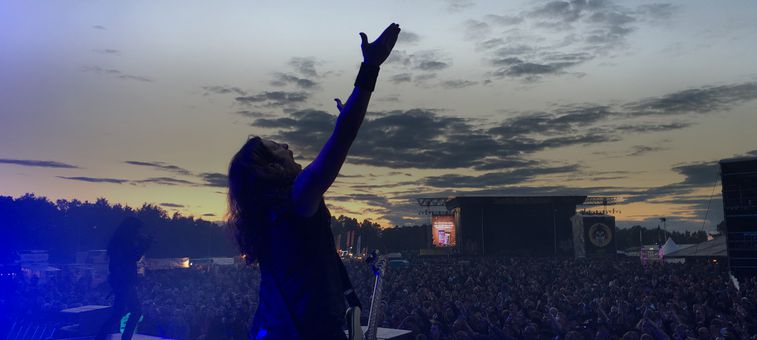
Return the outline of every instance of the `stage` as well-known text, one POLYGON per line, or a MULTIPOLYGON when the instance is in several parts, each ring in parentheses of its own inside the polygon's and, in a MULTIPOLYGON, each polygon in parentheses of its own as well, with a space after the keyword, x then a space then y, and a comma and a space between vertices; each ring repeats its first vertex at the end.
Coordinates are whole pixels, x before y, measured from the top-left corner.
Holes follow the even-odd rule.
MULTIPOLYGON (((85 334, 94 334, 111 311, 111 306, 95 305, 86 305, 62 310, 61 315, 63 319, 70 322, 69 326, 62 327, 53 338, 65 340, 93 340, 95 336, 75 336, 85 334)), ((377 327, 377 339, 381 340, 398 339, 412 339, 412 332, 407 330, 393 329, 377 327)), ((136 334, 131 338, 135 340, 172 339, 140 334, 136 334)), ((117 340, 121 339, 121 334, 114 333, 107 336, 106 339, 111 340, 117 340)), ((368 326, 362 326, 364 332, 368 326)))
MULTIPOLYGON (((377 340, 402 339, 412 339, 411 335, 411 331, 407 330, 393 329, 378 327, 377 330, 377 340)), ((152 336, 136 334, 131 338, 134 340, 148 340, 169 339, 171 338, 163 338, 152 336)), ((60 339, 63 340, 92 340, 94 339, 93 335, 88 337, 79 337, 60 339)), ((107 340, 120 340, 122 335, 118 334, 111 334, 106 337, 107 340)), ((367 326, 362 326, 364 332, 367 328, 367 326)))
MULTIPOLYGON (((391 340, 414 339, 412 336, 412 331, 406 330, 377 327, 377 340, 391 340)), ((367 326, 360 326, 362 327, 364 334, 367 329, 367 326)), ((347 333, 347 331, 344 332, 347 333)))
MULTIPOLYGON (((134 340, 148 340, 167 339, 171 339, 169 338, 164 338, 158 337, 139 334, 134 334, 132 338, 134 340)), ((93 340, 95 336, 90 336, 86 337, 79 337, 60 339, 63 340, 93 340)), ((120 340, 121 338, 121 334, 113 334, 106 336, 106 340, 120 340)))

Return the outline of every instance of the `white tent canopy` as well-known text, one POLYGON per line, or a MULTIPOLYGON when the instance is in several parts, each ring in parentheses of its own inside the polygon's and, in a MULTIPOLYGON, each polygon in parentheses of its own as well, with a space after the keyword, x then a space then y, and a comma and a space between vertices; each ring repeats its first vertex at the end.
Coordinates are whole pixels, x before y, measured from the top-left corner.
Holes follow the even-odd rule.
POLYGON ((675 253, 688 248, 694 246, 694 244, 677 244, 672 238, 668 238, 664 245, 661 247, 660 252, 662 256, 667 256, 671 254, 675 253))
POLYGON ((668 238, 664 245, 661 247, 660 251, 661 255, 665 256, 669 254, 677 251, 681 249, 675 242, 672 238, 668 238))
POLYGON ((679 250, 669 255, 672 257, 727 257, 726 236, 718 236, 712 240, 699 243, 679 250))

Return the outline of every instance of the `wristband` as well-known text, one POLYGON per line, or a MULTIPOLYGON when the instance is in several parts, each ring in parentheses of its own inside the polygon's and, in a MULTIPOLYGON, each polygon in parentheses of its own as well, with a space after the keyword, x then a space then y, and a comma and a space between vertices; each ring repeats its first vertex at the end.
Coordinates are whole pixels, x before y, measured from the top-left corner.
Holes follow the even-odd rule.
POLYGON ((363 62, 360 67, 358 74, 355 81, 355 86, 365 90, 373 92, 375 88, 375 86, 380 68, 377 66, 367 64, 363 62))

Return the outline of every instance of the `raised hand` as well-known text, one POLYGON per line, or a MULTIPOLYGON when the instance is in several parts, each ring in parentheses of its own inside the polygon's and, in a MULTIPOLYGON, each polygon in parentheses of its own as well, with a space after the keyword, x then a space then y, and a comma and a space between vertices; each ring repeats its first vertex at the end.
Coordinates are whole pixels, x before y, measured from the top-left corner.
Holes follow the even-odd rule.
POLYGON ((379 66, 387 59, 393 48, 397 40, 400 30, 399 25, 395 23, 391 23, 384 31, 374 42, 369 43, 366 34, 362 32, 359 33, 362 41, 361 46, 363 57, 363 62, 370 65, 379 66))

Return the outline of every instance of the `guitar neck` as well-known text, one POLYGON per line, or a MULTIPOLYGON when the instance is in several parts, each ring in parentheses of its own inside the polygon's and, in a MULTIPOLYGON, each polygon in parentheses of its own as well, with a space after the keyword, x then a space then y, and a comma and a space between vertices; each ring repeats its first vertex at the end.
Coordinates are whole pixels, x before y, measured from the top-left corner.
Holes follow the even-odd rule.
POLYGON ((377 327, 379 323, 378 317, 381 315, 382 307, 381 301, 382 297, 383 277, 384 268, 381 268, 376 276, 373 293, 371 300, 371 306, 368 318, 368 323, 365 335, 365 340, 377 340, 377 327))

